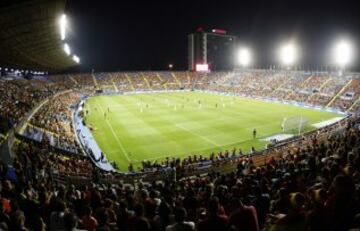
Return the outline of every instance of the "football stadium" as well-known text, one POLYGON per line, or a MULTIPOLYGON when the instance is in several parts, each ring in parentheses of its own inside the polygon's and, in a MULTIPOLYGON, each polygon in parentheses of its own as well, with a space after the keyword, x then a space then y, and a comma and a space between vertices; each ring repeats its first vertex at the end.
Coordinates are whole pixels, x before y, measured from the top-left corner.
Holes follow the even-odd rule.
MULTIPOLYGON (((353 14, 355 8, 341 3, 312 6, 324 12, 315 15, 301 8, 291 15, 274 7, 279 1, 264 4, 287 20, 288 24, 268 17, 271 11, 245 11, 242 5, 226 6, 225 2, 206 6, 206 12, 199 13, 197 3, 173 15, 161 15, 175 8, 182 9, 183 3, 165 6, 159 3, 106 3, 87 1, 43 0, 5 1, 0 4, 0 165, 0 230, 68 231, 79 230, 151 230, 156 231, 189 230, 274 230, 311 230, 360 230, 360 71, 357 58, 359 23, 346 35, 339 36, 323 51, 327 40, 312 46, 310 36, 300 42, 299 19, 308 18, 302 25, 322 32, 322 19, 312 26, 312 20, 320 15, 327 19, 327 12, 340 11, 332 18, 341 24, 354 22, 354 18, 340 17, 353 14), (196 16, 208 24, 223 23, 228 13, 237 11, 261 16, 241 32, 200 26, 186 18, 196 16), (278 43, 269 45, 275 52, 264 52, 265 38, 271 41, 277 36, 261 31, 255 25, 259 23, 275 28, 297 27, 299 31, 278 43), (137 31, 136 25, 143 27, 152 24, 154 28, 137 31), (179 31, 171 29, 172 22, 176 24, 179 31), (95 30, 100 33, 89 34, 86 30, 95 30), (313 57, 325 54, 321 61, 313 57), (115 53, 115 46, 125 49, 115 53), (136 29, 127 28, 122 25, 133 25, 136 29)), ((261 3, 243 3, 250 8, 262 9, 261 3)), ((284 3, 283 8, 294 9, 290 3, 284 3)), ((239 15, 236 19, 240 26, 244 19, 239 15)))
POLYGON ((212 154, 231 151, 249 153, 251 149, 262 150, 273 139, 285 139, 303 132, 315 129, 319 123, 334 123, 337 119, 341 119, 343 115, 298 107, 227 95, 221 95, 198 92, 178 92, 164 93, 144 93, 119 96, 94 96, 87 102, 86 111, 86 123, 92 128, 96 141, 109 159, 115 161, 121 169, 126 169, 130 163, 140 163, 144 161, 156 161, 160 162, 166 158, 183 157, 199 154, 205 156, 212 154), (252 134, 255 128, 257 137, 252 134))

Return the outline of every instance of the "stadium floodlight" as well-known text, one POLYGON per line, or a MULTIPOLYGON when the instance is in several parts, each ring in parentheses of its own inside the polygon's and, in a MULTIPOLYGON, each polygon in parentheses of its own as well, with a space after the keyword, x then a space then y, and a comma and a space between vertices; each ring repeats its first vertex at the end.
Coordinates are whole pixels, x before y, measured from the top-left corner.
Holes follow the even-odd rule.
POLYGON ((61 40, 65 40, 66 36, 67 19, 67 18, 65 14, 62 14, 59 21, 60 29, 61 40))
POLYGON ((281 46, 280 51, 280 59, 281 63, 287 66, 291 66, 292 65, 296 62, 297 56, 297 49, 295 44, 291 42, 286 44, 285 44, 281 46))
POLYGON ((64 48, 63 48, 66 54, 69 55, 71 54, 71 51, 69 46, 66 42, 64 45, 64 48))
POLYGON ((339 41, 338 41, 334 48, 333 52, 334 60, 335 64, 336 64, 343 68, 351 62, 352 56, 352 45, 349 41, 345 40, 341 40, 339 41))
POLYGON ((238 62, 241 66, 246 67, 250 64, 251 60, 251 58, 250 51, 246 48, 241 48, 238 52, 238 62))
POLYGON ((76 63, 80 63, 80 58, 78 56, 74 55, 73 54, 73 59, 76 63))

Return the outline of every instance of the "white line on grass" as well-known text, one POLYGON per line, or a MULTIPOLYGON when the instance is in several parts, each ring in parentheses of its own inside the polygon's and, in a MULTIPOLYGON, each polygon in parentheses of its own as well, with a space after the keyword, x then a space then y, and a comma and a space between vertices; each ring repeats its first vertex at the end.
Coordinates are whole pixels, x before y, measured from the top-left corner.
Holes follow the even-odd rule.
MULTIPOLYGON (((106 118, 105 117, 105 121, 106 123, 110 129, 114 137, 118 144, 125 156, 128 161, 128 162, 132 162, 131 161, 128 155, 119 138, 113 129, 112 125, 108 122, 106 118)), ((96 103, 102 112, 103 113, 105 113, 102 107, 96 102, 96 103)))
POLYGON ((218 147, 223 146, 221 145, 220 145, 204 136, 198 134, 194 132, 189 129, 183 127, 176 124, 175 125, 175 126, 188 132, 194 135, 199 137, 204 140, 218 147))

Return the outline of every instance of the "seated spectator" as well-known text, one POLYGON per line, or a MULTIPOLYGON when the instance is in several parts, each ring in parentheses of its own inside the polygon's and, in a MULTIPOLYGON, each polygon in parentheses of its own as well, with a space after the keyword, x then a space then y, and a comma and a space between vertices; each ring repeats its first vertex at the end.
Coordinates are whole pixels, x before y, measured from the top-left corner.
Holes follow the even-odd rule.
POLYGON ((83 213, 85 213, 84 214, 81 221, 84 228, 88 231, 95 231, 98 225, 98 223, 96 219, 92 215, 92 211, 90 207, 85 205, 83 213))
MULTIPOLYGON (((74 214, 70 213, 66 213, 63 218, 64 222, 65 229, 63 230, 68 231, 81 231, 83 230, 77 229, 77 219, 74 214)), ((84 229, 83 231, 85 231, 84 229)))
POLYGON ((130 218, 129 225, 129 230, 132 231, 146 231, 151 229, 150 224, 146 217, 144 215, 144 207, 140 204, 138 204, 134 206, 134 210, 135 214, 134 217, 130 218))
POLYGON ((195 225, 193 222, 189 221, 185 221, 187 217, 187 214, 185 209, 183 208, 179 208, 175 210, 175 224, 167 226, 166 229, 166 231, 194 231, 195 229, 195 225))
POLYGON ((202 221, 198 224, 198 229, 199 231, 203 231, 210 230, 208 231, 215 230, 226 230, 228 226, 228 219, 226 215, 220 215, 219 212, 220 207, 219 203, 219 199, 217 197, 213 197, 209 202, 208 208, 207 215, 206 219, 202 221))
POLYGON ((304 208, 305 201, 305 197, 302 194, 298 193, 292 193, 290 196, 290 203, 291 207, 287 215, 281 215, 277 216, 278 220, 274 222, 276 223, 271 227, 270 231, 290 230, 298 231, 305 230, 306 230, 306 214, 304 208))
POLYGON ((236 230, 253 231, 257 231, 261 230, 259 228, 256 210, 254 206, 245 206, 241 201, 237 199, 233 199, 231 203, 237 209, 230 214, 229 225, 231 230, 236 230))

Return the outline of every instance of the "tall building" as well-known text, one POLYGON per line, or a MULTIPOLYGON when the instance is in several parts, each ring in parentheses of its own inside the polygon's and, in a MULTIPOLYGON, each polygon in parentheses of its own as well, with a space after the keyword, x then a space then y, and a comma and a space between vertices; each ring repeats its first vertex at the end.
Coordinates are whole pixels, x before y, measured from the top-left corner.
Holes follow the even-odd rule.
POLYGON ((225 30, 214 29, 210 32, 204 32, 201 28, 196 32, 188 35, 188 69, 192 71, 201 69, 202 70, 206 69, 207 66, 209 70, 233 70, 235 62, 234 61, 235 57, 234 52, 235 52, 237 36, 228 35, 225 30))

